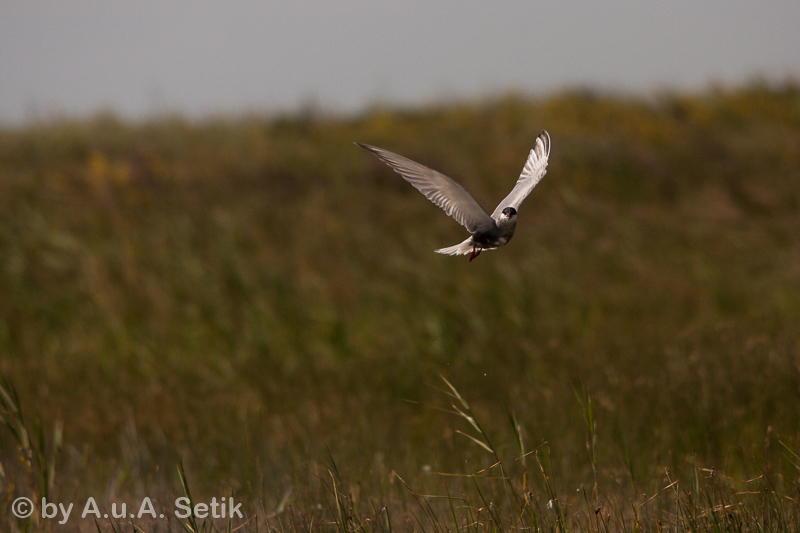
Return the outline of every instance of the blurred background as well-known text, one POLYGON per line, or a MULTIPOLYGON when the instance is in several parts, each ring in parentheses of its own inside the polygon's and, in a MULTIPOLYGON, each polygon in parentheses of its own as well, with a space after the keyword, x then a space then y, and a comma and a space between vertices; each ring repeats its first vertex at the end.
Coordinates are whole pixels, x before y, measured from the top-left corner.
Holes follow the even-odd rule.
POLYGON ((796 2, 775 2, 767 6, 747 1, 612 2, 569 1, 560 3, 509 1, 490 4, 479 2, 414 1, 401 3, 352 1, 327 3, 311 2, 102 2, 81 0, 74 2, 18 2, 3 4, 0 30, 0 121, 10 123, 61 117, 80 117, 102 110, 137 119, 175 113, 195 119, 217 114, 294 112, 309 108, 344 113, 359 112, 377 104, 410 106, 499 95, 511 90, 538 96, 570 86, 643 94, 665 89, 702 90, 710 84, 739 84, 758 77, 776 82, 799 75, 800 36, 796 30, 800 7, 796 2))
MULTIPOLYGON (((262 526, 282 530, 398 530, 526 527, 553 530, 661 526, 698 530, 719 511, 732 529, 779 519, 795 525, 800 440, 800 97, 800 4, 732 2, 388 3, 118 2, 5 2, 0 9, 0 373, 0 517, 4 530, 50 530, 47 519, 14 519, 9 504, 18 496, 80 502, 93 495, 100 506, 152 497, 162 509, 186 490, 175 466, 181 463, 197 500, 233 493, 262 526), (542 128, 553 138, 548 174, 521 208, 516 235, 509 245, 470 261, 432 253, 467 237, 462 228, 353 141, 380 145, 442 171, 466 186, 488 211, 510 190, 542 128)), ((183 530, 174 522, 145 524, 145 531, 183 530)))

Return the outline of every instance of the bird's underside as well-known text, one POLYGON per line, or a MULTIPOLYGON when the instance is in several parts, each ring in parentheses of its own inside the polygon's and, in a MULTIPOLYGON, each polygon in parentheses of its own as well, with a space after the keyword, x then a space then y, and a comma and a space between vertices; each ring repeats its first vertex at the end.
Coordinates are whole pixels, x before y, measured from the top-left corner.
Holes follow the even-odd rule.
POLYGON ((474 259, 483 251, 493 250, 498 247, 482 247, 473 242, 473 237, 471 236, 457 245, 446 248, 435 250, 436 253, 447 255, 470 255, 469 261, 471 262, 474 259))

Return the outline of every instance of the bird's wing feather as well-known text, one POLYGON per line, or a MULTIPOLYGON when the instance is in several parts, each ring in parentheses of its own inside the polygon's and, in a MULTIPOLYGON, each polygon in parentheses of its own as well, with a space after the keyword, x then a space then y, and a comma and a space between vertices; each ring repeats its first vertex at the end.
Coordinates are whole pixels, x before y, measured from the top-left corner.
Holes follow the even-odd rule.
POLYGON ((471 233, 491 228, 495 224, 492 219, 465 188, 447 176, 404 157, 384 149, 369 145, 358 143, 354 143, 373 153, 382 161, 388 165, 423 194, 432 202, 441 208, 471 233))
POLYGON ((493 219, 498 220, 503 210, 507 207, 512 207, 518 210, 521 204, 546 173, 546 169, 550 151, 550 138, 548 133, 544 129, 537 138, 535 147, 531 151, 521 174, 512 190, 498 205, 491 216, 493 219))

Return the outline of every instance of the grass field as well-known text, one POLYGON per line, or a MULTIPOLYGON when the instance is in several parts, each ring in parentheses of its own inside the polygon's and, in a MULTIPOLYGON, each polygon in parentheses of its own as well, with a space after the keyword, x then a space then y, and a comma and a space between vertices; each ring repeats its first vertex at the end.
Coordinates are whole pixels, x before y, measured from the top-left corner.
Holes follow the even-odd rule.
POLYGON ((376 108, 352 120, 310 115, 187 121, 178 118, 131 124, 105 115, 81 121, 57 121, 0 131, 0 529, 4 531, 337 531, 800 531, 800 87, 755 85, 688 95, 667 94, 637 99, 570 91, 535 100, 513 95, 490 101, 417 109, 376 108), (463 183, 488 211, 508 192, 543 127, 553 138, 549 172, 520 210, 516 235, 509 245, 470 261, 432 253, 466 238, 466 231, 353 141, 380 145, 438 169, 463 183), (176 518, 173 502, 189 490, 195 503, 228 496, 242 503, 243 520, 176 518), (90 496, 105 515, 114 503, 138 509, 145 497, 165 519, 77 517, 90 496), (68 523, 41 516, 41 498, 76 506, 68 523), (21 495, 37 502, 32 518, 14 518, 11 504, 21 495))

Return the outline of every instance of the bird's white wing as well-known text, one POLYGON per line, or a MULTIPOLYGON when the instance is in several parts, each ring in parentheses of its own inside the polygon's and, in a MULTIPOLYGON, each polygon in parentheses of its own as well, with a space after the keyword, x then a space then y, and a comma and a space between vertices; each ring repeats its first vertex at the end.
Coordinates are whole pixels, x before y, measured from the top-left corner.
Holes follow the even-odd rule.
POLYGON ((471 233, 492 228, 495 224, 492 219, 465 188, 447 176, 404 157, 378 147, 359 143, 354 143, 373 153, 381 160, 392 168, 430 200, 467 229, 471 233))
POLYGON ((498 205, 490 217, 497 220, 505 207, 512 207, 518 210, 521 204, 546 173, 546 169, 550 151, 550 138, 548 133, 544 129, 537 138, 535 147, 531 151, 521 174, 512 190, 498 205))

